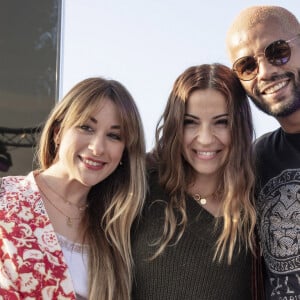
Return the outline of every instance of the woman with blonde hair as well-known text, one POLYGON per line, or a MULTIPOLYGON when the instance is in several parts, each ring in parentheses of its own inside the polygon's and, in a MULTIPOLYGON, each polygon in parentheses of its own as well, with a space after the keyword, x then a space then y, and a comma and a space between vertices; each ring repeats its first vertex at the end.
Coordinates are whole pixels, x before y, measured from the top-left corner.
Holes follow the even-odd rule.
POLYGON ((252 254, 254 247, 253 235, 256 219, 255 211, 252 204, 254 176, 252 165, 252 148, 253 130, 250 107, 245 93, 239 81, 228 67, 218 64, 204 64, 188 68, 178 77, 171 92, 164 112, 157 127, 155 149, 149 156, 149 191, 142 219, 137 224, 133 233, 133 252, 135 264, 134 275, 133 299, 147 300, 152 299, 251 299, 252 254))
POLYGON ((84 80, 75 85, 55 107, 48 117, 41 134, 38 152, 40 168, 26 176, 10 176, 2 178, 0 189, 0 295, 6 299, 117 299, 121 300, 130 299, 132 280, 131 227, 143 204, 145 193, 145 169, 144 162, 145 150, 143 130, 138 110, 132 97, 125 87, 116 81, 96 77, 84 80))

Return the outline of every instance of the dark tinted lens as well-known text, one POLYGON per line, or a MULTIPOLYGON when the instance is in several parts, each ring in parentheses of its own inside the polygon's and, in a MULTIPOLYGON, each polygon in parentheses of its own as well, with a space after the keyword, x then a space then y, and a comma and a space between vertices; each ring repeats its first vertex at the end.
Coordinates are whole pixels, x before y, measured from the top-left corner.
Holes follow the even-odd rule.
POLYGON ((236 71, 239 78, 243 80, 250 80, 254 78, 257 73, 257 70, 258 66, 255 58, 251 56, 246 56, 248 57, 243 57, 239 59, 234 63, 233 67, 234 71, 236 71))
POLYGON ((279 40, 274 42, 268 46, 265 50, 265 55, 268 60, 271 64, 279 66, 282 65, 286 64, 289 60, 291 55, 291 50, 289 45, 286 41, 282 40, 279 40))

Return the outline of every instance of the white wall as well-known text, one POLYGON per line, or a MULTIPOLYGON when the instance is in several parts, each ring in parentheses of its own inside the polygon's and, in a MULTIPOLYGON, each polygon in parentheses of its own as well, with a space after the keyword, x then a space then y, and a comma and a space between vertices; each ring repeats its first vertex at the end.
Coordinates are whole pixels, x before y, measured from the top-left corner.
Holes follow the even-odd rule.
MULTIPOLYGON (((148 151, 153 145, 155 126, 167 100, 168 95, 176 78, 189 66, 203 63, 220 62, 230 66, 225 49, 225 37, 227 29, 234 18, 240 10, 248 6, 259 4, 270 4, 282 6, 292 11, 300 20, 300 6, 298 1, 290 0, 257 1, 251 0, 231 0, 226 1, 214 0, 207 1, 193 0, 111 0, 107 1, 97 0, 63 0, 63 29, 62 38, 60 98, 75 84, 86 77, 95 76, 102 76, 120 81, 129 89, 137 103, 143 120, 148 151)), ((279 126, 276 120, 260 112, 252 106, 256 132, 258 136, 279 126)))

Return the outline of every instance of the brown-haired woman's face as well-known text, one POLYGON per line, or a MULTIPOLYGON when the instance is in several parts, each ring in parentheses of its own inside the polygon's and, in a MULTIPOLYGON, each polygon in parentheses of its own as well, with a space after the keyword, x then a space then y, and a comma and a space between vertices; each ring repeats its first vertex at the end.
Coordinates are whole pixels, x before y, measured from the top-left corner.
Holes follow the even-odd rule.
POLYGON ((88 187, 90 187, 100 182, 109 176, 118 166, 122 156, 125 146, 125 138, 122 133, 121 122, 118 111, 115 104, 109 99, 105 99, 99 109, 93 112, 89 119, 83 124, 77 126, 73 126, 63 131, 59 141, 58 159, 53 167, 65 177, 76 180, 88 187))
POLYGON ((192 93, 187 102, 184 120, 183 145, 183 154, 187 162, 188 162, 198 175, 209 176, 218 176, 221 169, 223 167, 229 152, 229 148, 231 143, 228 110, 225 98, 220 92, 212 89, 206 89, 204 90, 197 90, 192 93))

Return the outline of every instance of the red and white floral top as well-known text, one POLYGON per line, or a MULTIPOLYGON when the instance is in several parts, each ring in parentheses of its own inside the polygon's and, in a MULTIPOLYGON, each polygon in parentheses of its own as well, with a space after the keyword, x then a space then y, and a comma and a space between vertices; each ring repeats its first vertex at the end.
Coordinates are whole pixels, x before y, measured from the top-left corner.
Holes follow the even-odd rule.
POLYGON ((35 181, 33 171, 27 176, 11 176, 3 177, 0 189, 0 300, 5 299, 13 300, 18 299, 26 300, 33 299, 76 299, 71 277, 60 246, 52 225, 46 211, 39 191, 35 181))

